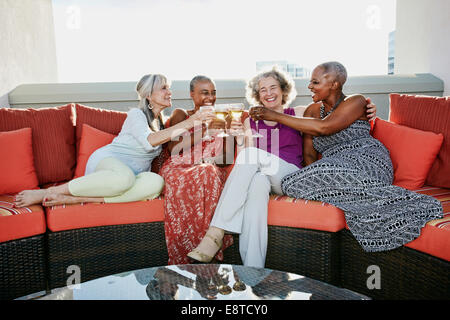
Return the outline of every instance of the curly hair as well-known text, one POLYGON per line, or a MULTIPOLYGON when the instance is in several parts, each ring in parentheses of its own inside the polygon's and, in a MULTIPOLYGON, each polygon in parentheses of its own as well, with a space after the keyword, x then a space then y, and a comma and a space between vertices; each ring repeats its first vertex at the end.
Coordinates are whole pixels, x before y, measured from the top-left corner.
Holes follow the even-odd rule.
POLYGON ((260 80, 266 78, 272 77, 274 79, 279 83, 282 93, 282 105, 285 106, 289 105, 295 98, 297 94, 295 87, 295 83, 293 79, 286 73, 280 70, 275 66, 270 70, 261 72, 248 81, 246 89, 246 97, 249 104, 260 104, 259 85, 260 80))

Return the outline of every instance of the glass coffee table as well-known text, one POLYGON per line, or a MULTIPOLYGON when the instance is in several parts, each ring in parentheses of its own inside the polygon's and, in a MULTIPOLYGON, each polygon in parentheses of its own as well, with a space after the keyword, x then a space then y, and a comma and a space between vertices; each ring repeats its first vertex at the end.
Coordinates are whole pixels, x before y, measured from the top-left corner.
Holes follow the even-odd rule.
POLYGON ((82 283, 77 285, 54 289, 49 292, 43 292, 20 298, 21 299, 52 300, 366 300, 370 298, 360 294, 300 275, 262 268, 256 268, 239 265, 217 264, 193 264, 157 267, 137 270, 104 277, 82 283))

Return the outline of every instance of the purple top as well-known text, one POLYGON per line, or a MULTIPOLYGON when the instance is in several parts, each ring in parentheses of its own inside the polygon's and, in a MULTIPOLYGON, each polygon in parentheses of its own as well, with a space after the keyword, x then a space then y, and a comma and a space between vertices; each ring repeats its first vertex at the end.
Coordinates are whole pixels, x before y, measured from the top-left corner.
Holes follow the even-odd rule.
MULTIPOLYGON (((278 156, 282 159, 297 166, 297 167, 302 168, 303 155, 302 154, 302 137, 299 131, 279 123, 274 126, 267 126, 262 119, 258 123, 258 131, 263 137, 258 139, 254 139, 256 147, 278 156)), ((284 114, 295 116, 295 110, 291 108, 284 109, 284 114)), ((250 118, 250 125, 253 132, 256 132, 256 125, 254 120, 250 118)))

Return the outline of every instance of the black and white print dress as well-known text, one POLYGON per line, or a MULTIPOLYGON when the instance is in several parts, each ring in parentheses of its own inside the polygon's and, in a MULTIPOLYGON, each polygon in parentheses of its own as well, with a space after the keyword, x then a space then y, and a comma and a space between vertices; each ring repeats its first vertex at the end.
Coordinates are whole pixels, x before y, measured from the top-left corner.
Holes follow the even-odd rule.
MULTIPOLYGON (((292 197, 325 202, 333 205, 344 211, 347 224, 350 230, 365 251, 371 252, 391 250, 401 246, 419 237, 421 228, 430 220, 443 218, 443 211, 441 203, 433 197, 416 193, 397 186, 392 186, 393 176, 393 168, 389 153, 382 143, 370 135, 370 125, 368 121, 357 120, 347 128, 328 136, 313 137, 313 147, 323 155, 321 159, 283 178, 282 183, 282 189, 285 195, 292 197)), ((323 104, 321 110, 321 118, 325 117, 323 104)))

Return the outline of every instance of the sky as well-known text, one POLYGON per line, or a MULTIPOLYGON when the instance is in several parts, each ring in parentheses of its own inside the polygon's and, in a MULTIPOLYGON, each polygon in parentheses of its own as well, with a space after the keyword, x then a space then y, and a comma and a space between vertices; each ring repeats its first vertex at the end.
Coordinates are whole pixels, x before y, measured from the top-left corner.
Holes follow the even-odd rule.
POLYGON ((395 0, 230 0, 53 0, 54 18, 59 82, 91 82, 136 81, 143 75, 149 73, 162 73, 172 80, 187 80, 198 74, 203 74, 216 79, 248 79, 256 73, 256 61, 284 60, 311 69, 325 61, 335 60, 344 64, 350 76, 387 74, 388 34, 395 29, 395 0))

